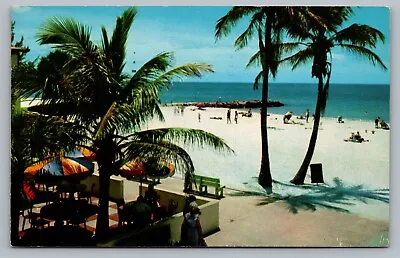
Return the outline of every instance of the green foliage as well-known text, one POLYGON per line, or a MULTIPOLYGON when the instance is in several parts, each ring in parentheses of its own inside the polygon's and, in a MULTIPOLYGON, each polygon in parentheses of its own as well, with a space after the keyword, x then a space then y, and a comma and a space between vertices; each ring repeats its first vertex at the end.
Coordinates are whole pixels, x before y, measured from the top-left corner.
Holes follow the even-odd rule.
POLYGON ((223 140, 211 134, 198 130, 190 130, 164 129, 162 137, 156 140, 150 136, 159 135, 160 131, 142 133, 141 129, 151 119, 155 117, 162 120, 163 116, 159 106, 160 101, 159 92, 163 87, 169 87, 174 79, 181 79, 194 76, 201 77, 204 72, 214 72, 209 64, 193 63, 173 67, 174 58, 172 53, 164 52, 157 55, 132 74, 123 74, 126 61, 126 45, 131 27, 137 12, 135 8, 128 8, 121 16, 117 17, 115 27, 110 37, 103 25, 101 32, 102 40, 100 46, 91 41, 91 28, 69 18, 50 18, 42 25, 37 34, 37 41, 43 45, 49 45, 64 54, 51 59, 60 61, 58 66, 60 74, 53 73, 45 64, 50 63, 42 59, 42 68, 57 76, 47 76, 44 86, 27 89, 28 93, 42 93, 46 102, 35 110, 53 116, 61 116, 75 125, 76 130, 75 140, 76 144, 90 147, 96 154, 96 160, 99 164, 101 185, 100 194, 101 194, 98 224, 99 235, 105 232, 99 232, 107 229, 107 200, 109 175, 118 173, 120 167, 128 161, 139 158, 145 161, 154 160, 174 163, 182 173, 194 173, 194 168, 190 157, 184 149, 176 144, 173 140, 179 140, 222 150, 230 150, 223 140))

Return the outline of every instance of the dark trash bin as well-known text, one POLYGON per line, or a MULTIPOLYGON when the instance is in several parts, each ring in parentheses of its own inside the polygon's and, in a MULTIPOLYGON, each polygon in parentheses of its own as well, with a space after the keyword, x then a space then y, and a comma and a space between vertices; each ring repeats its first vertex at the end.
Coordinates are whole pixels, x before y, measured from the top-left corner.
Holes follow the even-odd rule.
POLYGON ((315 163, 310 165, 311 175, 311 183, 324 183, 323 176, 322 167, 322 163, 315 163))

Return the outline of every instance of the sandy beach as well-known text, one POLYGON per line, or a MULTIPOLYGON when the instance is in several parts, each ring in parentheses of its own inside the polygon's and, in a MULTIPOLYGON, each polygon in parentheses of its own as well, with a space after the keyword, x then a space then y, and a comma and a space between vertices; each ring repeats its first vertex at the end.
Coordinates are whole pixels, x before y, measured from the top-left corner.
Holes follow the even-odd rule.
MULTIPOLYGON (((224 139, 229 146, 234 149, 235 154, 219 154, 212 150, 189 147, 187 149, 193 159, 197 174, 206 175, 220 178, 223 184, 230 188, 249 191, 262 191, 257 182, 260 163, 261 143, 259 127, 260 119, 260 113, 254 112, 251 118, 240 116, 236 125, 232 116, 232 123, 227 124, 226 117, 226 109, 212 108, 207 108, 203 111, 190 107, 185 108, 183 115, 174 113, 174 107, 161 107, 165 118, 165 122, 153 121, 146 128, 169 127, 181 127, 202 129, 212 133, 224 139), (209 119, 211 117, 222 117, 222 120, 209 119), (202 117, 198 122, 198 113, 202 117)), ((367 191, 378 189, 389 189, 390 173, 390 131, 375 129, 373 121, 357 121, 344 119, 344 123, 338 124, 334 118, 322 118, 317 144, 313 158, 311 163, 322 163, 325 183, 330 187, 334 187, 334 178, 340 179, 347 191, 353 186, 361 185, 359 189, 367 191), (344 142, 344 139, 349 137, 351 132, 358 132, 369 142, 359 143, 344 142)), ((307 149, 312 127, 312 119, 307 123, 294 115, 293 120, 296 124, 283 124, 281 115, 271 113, 268 117, 268 133, 272 178, 278 182, 274 184, 273 191, 282 196, 295 196, 314 193, 314 190, 302 187, 295 187, 288 183, 293 178, 303 159, 307 149)), ((345 204, 336 203, 335 206, 344 208, 363 217, 389 221, 389 204, 359 197, 359 192, 353 192, 345 197, 345 204)), ((309 170, 305 183, 310 185, 311 181, 309 170)), ((273 113, 273 108, 268 110, 273 113)))
MULTIPOLYGON (((309 171, 304 186, 294 186, 289 183, 304 158, 312 128, 312 117, 307 124, 303 119, 292 118, 293 124, 283 124, 282 115, 270 113, 268 117, 270 154, 272 178, 276 181, 273 186, 274 196, 279 196, 280 200, 271 202, 271 198, 264 196, 258 196, 252 192, 262 193, 264 191, 257 183, 261 149, 261 143, 259 127, 260 113, 254 112, 251 118, 239 116, 237 125, 232 117, 232 123, 227 123, 225 108, 207 108, 201 111, 193 107, 186 107, 183 114, 177 114, 172 107, 162 107, 165 122, 153 120, 142 130, 164 127, 176 127, 195 128, 205 130, 223 138, 230 147, 234 149, 235 154, 216 153, 212 150, 185 146, 193 160, 197 174, 220 178, 223 185, 226 185, 225 197, 219 201, 219 231, 206 237, 206 241, 209 246, 289 247, 348 247, 389 246, 389 204, 368 198, 375 195, 373 190, 386 189, 387 195, 390 183, 390 131, 375 129, 373 121, 365 121, 345 120, 340 124, 333 118, 323 118, 312 163, 322 163, 325 185, 312 186, 309 171), (352 133, 358 131, 369 142, 353 143, 343 141, 352 133), (335 178, 340 179, 341 184, 336 186, 335 178), (221 121, 209 117, 222 117, 221 121)), ((182 174, 178 171, 173 177, 162 180, 156 188, 181 192, 183 188, 182 174)), ((124 179, 124 200, 135 200, 138 194, 138 183, 124 179)))

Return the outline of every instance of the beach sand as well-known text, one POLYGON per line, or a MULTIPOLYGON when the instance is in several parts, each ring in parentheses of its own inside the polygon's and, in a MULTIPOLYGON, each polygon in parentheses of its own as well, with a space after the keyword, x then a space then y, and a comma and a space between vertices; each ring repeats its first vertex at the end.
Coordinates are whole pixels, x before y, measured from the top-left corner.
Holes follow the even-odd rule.
MULTIPOLYGON (((145 128, 172 127, 181 127, 201 129, 212 133, 224 139, 229 146, 234 150, 236 154, 219 154, 212 150, 186 147, 193 160, 197 174, 206 175, 220 178, 222 183, 227 186, 236 189, 250 191, 264 191, 257 183, 257 177, 259 172, 261 153, 261 140, 259 127, 260 121, 260 113, 254 112, 251 118, 243 117, 239 114, 238 125, 234 121, 234 110, 232 110, 232 123, 227 125, 226 116, 227 109, 219 108, 207 108, 203 111, 197 109, 193 111, 194 107, 186 107, 183 115, 174 113, 174 107, 161 107, 165 118, 165 122, 153 121, 145 128), (211 117, 222 117, 222 120, 209 119, 211 117), (201 116, 201 122, 197 121, 199 112, 201 116)), ((322 163, 324 180, 330 186, 334 186, 333 182, 334 178, 340 179, 348 191, 351 186, 361 185, 361 189, 367 191, 375 189, 389 189, 390 169, 390 131, 375 129, 373 121, 357 121, 344 119, 344 123, 338 124, 334 118, 322 118, 320 129, 312 163, 322 163), (358 132, 369 142, 359 143, 345 142, 344 139, 349 137, 351 132, 358 132)), ((302 187, 295 187, 288 183, 298 170, 307 149, 312 129, 312 117, 307 124, 304 120, 296 119, 296 113, 292 118, 294 122, 303 124, 283 124, 282 115, 270 114, 268 118, 268 131, 270 162, 272 178, 280 183, 274 183, 273 191, 282 196, 293 196, 313 192, 302 187)), ((359 198, 357 191, 345 201, 349 204, 335 204, 361 216, 389 221, 389 205, 382 202, 359 198)), ((304 183, 311 184, 310 170, 304 183)), ((273 107, 268 110, 273 113, 273 107)))
MULTIPOLYGON (((249 195, 240 197, 236 196, 237 190, 264 192, 257 182, 261 156, 260 114, 253 111, 253 117, 249 118, 239 115, 238 124, 234 122, 234 110, 232 110, 232 123, 227 125, 225 108, 207 108, 203 111, 187 106, 183 115, 174 113, 174 107, 161 107, 166 121, 152 121, 146 128, 171 127, 181 127, 202 129, 221 137, 235 151, 234 155, 220 154, 208 149, 186 148, 193 159, 197 174, 206 175, 220 178, 223 184, 227 186, 226 197, 220 201, 220 231, 207 237, 206 241, 211 246, 363 246, 388 246, 389 216, 389 204, 363 197, 375 189, 389 189, 390 181, 390 131, 375 129, 373 121, 365 121, 345 120, 340 124, 333 118, 322 118, 320 129, 312 163, 322 163, 325 183, 335 190, 334 178, 339 178, 343 184, 340 198, 327 200, 314 192, 317 188, 308 188, 293 186, 289 183, 297 171, 305 155, 312 129, 312 117, 307 124, 304 120, 296 119, 296 114, 291 119, 298 124, 283 124, 282 115, 270 114, 268 121, 269 152, 272 177, 278 182, 273 184, 273 191, 286 199, 263 205, 258 205, 269 198, 249 195), (359 143, 344 142, 344 140, 357 131, 369 142, 359 143), (329 207, 343 208, 350 212, 340 212, 329 207), (222 120, 209 119, 211 117, 222 117, 222 120), (198 113, 202 118, 198 122, 198 113)), ((172 178, 163 180, 162 187, 180 191, 183 186, 179 173, 172 178)), ((310 170, 304 183, 310 187, 310 170)), ((324 193, 328 195, 332 192, 328 189, 324 193)), ((273 113, 273 108, 268 110, 273 113)))
MULTIPOLYGON (((212 150, 185 146, 194 161, 195 173, 220 178, 222 183, 227 186, 224 198, 220 200, 220 231, 205 238, 209 246, 309 246, 313 247, 324 246, 388 246, 389 216, 389 204, 364 198, 375 189, 389 189, 390 175, 390 131, 375 129, 373 122, 348 120, 344 119, 345 123, 339 124, 332 118, 322 118, 317 144, 312 163, 322 163, 324 179, 327 184, 325 188, 310 185, 310 170, 306 178, 306 187, 293 186, 289 182, 297 172, 306 152, 312 127, 312 119, 307 123, 303 120, 292 118, 297 124, 283 124, 282 115, 270 114, 268 121, 269 152, 272 177, 277 181, 273 186, 273 192, 283 199, 272 202, 269 197, 257 196, 251 193, 244 196, 236 196, 244 191, 264 192, 257 182, 260 163, 261 143, 259 126, 261 114, 254 112, 251 118, 239 116, 238 125, 234 121, 234 110, 232 110, 232 123, 226 124, 226 109, 214 108, 207 108, 203 111, 197 110, 192 111, 193 107, 186 107, 183 115, 174 113, 174 107, 161 107, 166 121, 152 121, 142 130, 164 127, 180 127, 201 129, 212 133, 224 139, 229 146, 234 150, 235 154, 217 153, 212 150), (350 143, 343 140, 357 130, 369 142, 361 143, 350 143), (332 198, 330 194, 338 189, 333 182, 336 177, 342 181, 341 191, 332 198), (336 208, 343 208, 350 212, 338 212, 336 208), (211 117, 222 117, 222 120, 209 119, 211 117), (322 193, 316 194, 317 189, 324 189, 322 193), (202 117, 199 123, 198 114, 202 117)), ((162 180, 161 185, 155 186, 176 191, 182 191, 183 187, 182 175, 178 171, 173 177, 162 180)), ((127 201, 136 199, 138 192, 138 182, 124 180, 124 196, 127 201)))

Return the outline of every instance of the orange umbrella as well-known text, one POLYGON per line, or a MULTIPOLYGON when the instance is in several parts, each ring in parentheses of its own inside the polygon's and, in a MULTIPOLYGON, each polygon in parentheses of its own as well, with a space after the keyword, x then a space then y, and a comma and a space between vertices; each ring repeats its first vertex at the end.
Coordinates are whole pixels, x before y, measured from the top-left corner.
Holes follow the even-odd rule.
POLYGON ((124 165, 120 168, 120 175, 124 177, 140 177, 144 176, 144 162, 140 159, 136 159, 134 160, 129 162, 124 165))
POLYGON ((134 160, 127 163, 120 168, 120 175, 127 178, 132 177, 142 177, 146 176, 153 179, 166 178, 174 175, 175 171, 175 167, 172 163, 166 162, 160 162, 161 168, 156 171, 146 169, 145 162, 141 159, 139 158, 134 160))
POLYGON ((94 169, 94 164, 84 159, 69 157, 58 157, 54 159, 49 159, 44 161, 40 161, 33 164, 26 168, 24 172, 25 174, 29 174, 37 176, 66 176, 79 175, 87 173, 92 173, 94 169))

